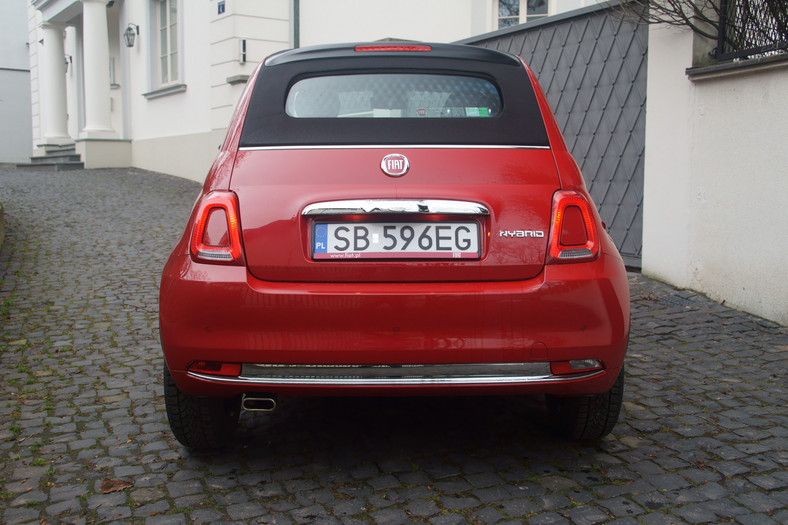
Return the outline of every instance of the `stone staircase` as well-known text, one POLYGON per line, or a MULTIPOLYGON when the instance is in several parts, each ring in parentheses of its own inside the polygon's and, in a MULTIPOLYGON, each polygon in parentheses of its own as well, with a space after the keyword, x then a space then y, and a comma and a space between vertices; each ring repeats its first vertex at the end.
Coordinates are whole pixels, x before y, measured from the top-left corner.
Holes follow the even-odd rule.
POLYGON ((27 164, 18 164, 17 168, 46 170, 51 171, 60 171, 84 169, 84 164, 81 159, 80 155, 76 153, 74 144, 66 146, 44 146, 46 154, 42 156, 31 157, 31 162, 27 164))

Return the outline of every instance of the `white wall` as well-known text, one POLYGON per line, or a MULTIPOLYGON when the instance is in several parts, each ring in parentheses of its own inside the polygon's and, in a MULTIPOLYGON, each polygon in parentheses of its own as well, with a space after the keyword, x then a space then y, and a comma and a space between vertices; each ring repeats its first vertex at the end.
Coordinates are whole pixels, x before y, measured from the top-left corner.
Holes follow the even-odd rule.
POLYGON ((788 254, 788 210, 784 197, 788 192, 788 150, 785 146, 788 128, 788 61, 770 68, 739 70, 733 73, 690 80, 685 73, 692 60, 692 34, 686 31, 652 26, 650 31, 644 198, 643 270, 645 274, 681 287, 699 290, 714 299, 788 325, 788 281, 784 267, 788 254))
POLYGON ((292 46, 290 0, 225 0, 225 13, 218 13, 218 1, 198 2, 184 0, 181 4, 183 78, 179 81, 187 86, 185 91, 157 98, 146 98, 143 94, 151 90, 148 68, 150 49, 156 44, 151 39, 152 20, 145 2, 125 2, 125 12, 120 18, 141 25, 139 44, 128 50, 127 61, 129 83, 130 137, 132 141, 132 162, 134 166, 202 181, 214 159, 244 84, 227 82, 233 77, 251 74, 258 63, 270 54, 292 46), (244 38, 247 42, 246 63, 241 60, 240 45, 244 38))
MULTIPOLYGON (((84 125, 84 116, 81 102, 84 87, 82 83, 83 78, 81 74, 82 68, 82 42, 78 35, 77 29, 73 25, 65 28, 64 52, 70 57, 70 62, 66 71, 67 97, 68 132, 70 137, 78 137, 80 131, 84 125)), ((81 19, 78 23, 81 31, 81 19)))
POLYGON ((305 46, 319 44, 364 41, 374 41, 386 38, 394 38, 435 42, 451 42, 497 29, 497 13, 493 13, 492 0, 312 0, 300 0, 300 45, 305 46))
POLYGON ((0 124, 0 163, 22 163, 29 162, 32 151, 31 141, 32 137, 31 112, 30 75, 28 71, 8 70, 0 68, 0 124))
POLYGON ((150 59, 157 37, 155 19, 150 16, 147 2, 125 2, 125 11, 121 16, 121 22, 140 24, 140 34, 133 48, 124 48, 128 54, 130 107, 132 121, 131 139, 139 139, 186 134, 210 130, 210 69, 209 65, 210 43, 206 36, 209 20, 209 4, 187 1, 181 3, 180 23, 181 41, 178 59, 183 62, 183 76, 177 82, 186 85, 186 91, 156 98, 147 98, 143 95, 158 88, 150 79, 156 72, 151 67, 158 67, 158 59, 150 59))
POLYGON ((26 29, 27 13, 25 0, 3 0, 3 15, 0 19, 0 124, 0 163, 7 162, 11 163, 28 161, 32 152, 31 139, 32 135, 29 55, 27 46, 28 36, 26 29))
POLYGON ((690 285, 690 213, 692 138, 692 110, 691 84, 686 77, 684 69, 691 66, 692 34, 661 27, 652 27, 649 33, 648 80, 646 110, 646 140, 644 170, 643 246, 642 255, 643 272, 684 287, 690 285))
POLYGON ((107 9, 109 49, 110 63, 111 84, 110 93, 110 108, 111 128, 117 132, 118 138, 126 138, 123 133, 125 116, 123 109, 123 94, 122 90, 123 84, 126 79, 123 76, 123 64, 121 54, 125 49, 125 44, 121 47, 122 33, 120 26, 120 15, 121 7, 116 3, 113 7, 107 9))
POLYGON ((0 55, 0 67, 27 71, 29 67, 29 62, 27 42, 28 36, 26 29, 27 14, 26 0, 3 0, 2 17, 0 17, 0 45, 3 51, 0 55))
MULTIPOLYGON (((31 149, 34 149, 37 142, 41 134, 41 125, 40 102, 38 83, 38 47, 30 44, 28 46, 30 74, 30 95, 32 119, 32 138, 31 149)), ((38 42, 38 25, 40 18, 40 13, 30 4, 27 5, 27 28, 28 32, 27 43, 38 42)))
POLYGON ((237 101, 244 87, 244 82, 229 83, 228 78, 251 75, 258 63, 271 54, 293 46, 291 0, 269 0, 262 2, 255 0, 226 0, 224 14, 218 14, 217 0, 211 0, 210 36, 211 46, 210 64, 211 68, 211 125, 213 130, 226 129, 237 101), (246 46, 245 63, 241 54, 242 44, 245 40, 246 46))
POLYGON ((184 91, 150 99, 144 95, 159 88, 153 80, 158 62, 154 52, 158 35, 154 15, 148 1, 124 2, 120 20, 123 30, 128 23, 138 24, 141 32, 132 49, 122 45, 120 52, 127 90, 125 103, 129 113, 128 138, 132 140, 131 159, 133 166, 203 181, 221 141, 211 141, 211 118, 210 45, 208 30, 213 2, 196 2, 185 0, 179 4, 179 57, 182 75, 177 82, 186 86, 184 91), (169 152, 165 147, 168 144, 175 148, 169 152), (172 159, 176 152, 180 153, 176 160, 172 159), (159 140, 159 146, 155 146, 154 140, 159 140))

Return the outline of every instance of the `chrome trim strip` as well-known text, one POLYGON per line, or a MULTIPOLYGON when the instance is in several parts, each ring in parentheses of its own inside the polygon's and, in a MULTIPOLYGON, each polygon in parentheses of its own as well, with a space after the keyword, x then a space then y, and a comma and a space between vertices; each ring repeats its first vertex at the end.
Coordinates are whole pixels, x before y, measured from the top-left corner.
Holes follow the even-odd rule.
POLYGON ((242 376, 235 378, 216 376, 192 372, 186 372, 190 377, 210 381, 240 385, 305 385, 328 386, 349 386, 452 385, 457 386, 468 385, 515 384, 563 381, 585 379, 601 374, 603 369, 562 376, 551 375, 549 362, 533 363, 490 363, 466 364, 401 365, 289 365, 244 364, 242 368, 242 376))
POLYGON ((414 214, 480 215, 490 215, 489 208, 479 203, 464 201, 427 199, 423 200, 397 199, 358 199, 354 200, 333 201, 314 203, 306 206, 302 212, 302 216, 319 215, 379 214, 397 214, 401 213, 414 214))
POLYGON ((511 145, 456 145, 452 144, 442 145, 438 144, 388 145, 309 145, 275 146, 239 147, 239 151, 293 150, 319 150, 342 149, 383 149, 387 150, 408 149, 499 149, 550 150, 551 146, 533 146, 511 145))

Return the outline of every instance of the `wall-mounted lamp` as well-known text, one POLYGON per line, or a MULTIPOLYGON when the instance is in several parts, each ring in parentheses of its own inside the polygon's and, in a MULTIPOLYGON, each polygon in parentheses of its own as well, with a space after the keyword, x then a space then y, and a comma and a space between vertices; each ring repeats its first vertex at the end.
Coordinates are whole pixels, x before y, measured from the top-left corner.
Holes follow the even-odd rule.
POLYGON ((139 25, 129 23, 126 29, 123 34, 127 47, 130 48, 134 46, 136 37, 139 35, 139 25))

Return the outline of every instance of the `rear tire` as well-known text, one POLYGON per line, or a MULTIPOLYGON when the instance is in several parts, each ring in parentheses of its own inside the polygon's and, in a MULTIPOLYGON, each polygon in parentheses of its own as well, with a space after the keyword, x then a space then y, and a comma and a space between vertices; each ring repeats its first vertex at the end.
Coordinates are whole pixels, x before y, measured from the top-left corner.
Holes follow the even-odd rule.
POLYGON ((179 390, 165 364, 163 375, 166 411, 171 430, 178 441, 186 447, 197 450, 207 450, 223 448, 232 437, 238 425, 240 410, 240 397, 224 398, 200 397, 188 395, 179 390))
POLYGON ((624 384, 624 366, 610 390, 604 393, 596 395, 563 398, 554 396, 547 396, 548 408, 555 422, 556 428, 562 436, 572 440, 585 441, 598 440, 609 434, 614 427, 618 419, 623 400, 624 384))

